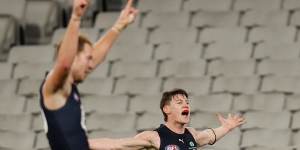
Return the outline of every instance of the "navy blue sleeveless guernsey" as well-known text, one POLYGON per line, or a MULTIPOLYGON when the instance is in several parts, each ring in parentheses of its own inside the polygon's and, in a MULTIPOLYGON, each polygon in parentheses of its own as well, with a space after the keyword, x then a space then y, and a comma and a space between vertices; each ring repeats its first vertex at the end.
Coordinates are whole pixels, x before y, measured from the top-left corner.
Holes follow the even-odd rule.
POLYGON ((159 128, 158 128, 154 130, 158 132, 160 139, 160 146, 159 150, 197 150, 197 144, 194 138, 187 128, 183 134, 178 134, 172 131, 166 126, 162 124, 159 128))
POLYGON ((40 88, 40 104, 42 111, 42 115, 44 122, 44 127, 50 146, 52 150, 88 150, 89 148, 86 132, 84 113, 83 109, 81 105, 80 96, 77 88, 75 84, 72 84, 71 92, 67 100, 65 105, 61 108, 57 110, 50 110, 45 107, 44 102, 42 91, 43 86, 45 81, 44 80, 40 88))

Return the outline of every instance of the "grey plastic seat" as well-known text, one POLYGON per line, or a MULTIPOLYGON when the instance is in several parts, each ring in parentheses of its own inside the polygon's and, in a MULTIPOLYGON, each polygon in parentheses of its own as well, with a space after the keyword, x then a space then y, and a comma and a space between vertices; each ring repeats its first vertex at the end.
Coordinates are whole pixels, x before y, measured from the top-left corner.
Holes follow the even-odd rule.
POLYGON ((182 1, 180 0, 142 0, 144 1, 139 1, 137 8, 142 12, 146 12, 150 11, 157 12, 179 12, 181 9, 182 5, 182 1))
POLYGON ((213 147, 215 147, 215 149, 220 150, 222 149, 227 150, 239 150, 240 148, 240 137, 242 136, 242 132, 238 129, 234 129, 236 130, 231 130, 233 131, 229 134, 225 136, 227 137, 225 138, 220 139, 218 142, 217 141, 213 147))
POLYGON ((247 11, 243 17, 242 18, 241 25, 246 26, 277 26, 282 27, 287 26, 288 22, 289 12, 287 11, 267 11, 265 10, 261 11, 253 10, 251 11, 247 11))
POLYGON ((33 45, 31 46, 16 46, 12 48, 10 52, 8 61, 12 63, 25 63, 23 62, 32 63, 49 63, 53 62, 55 53, 55 49, 53 46, 49 45, 33 45))
POLYGON ((157 78, 122 78, 124 79, 120 79, 117 81, 115 89, 114 94, 132 94, 151 95, 156 94, 160 92, 161 83, 161 79, 157 78), (148 86, 145 86, 146 85, 148 86))
POLYGON ((150 61, 152 58, 153 53, 153 49, 154 49, 152 45, 136 44, 127 44, 123 43, 125 44, 118 44, 113 46, 106 59, 109 61, 121 60, 126 61, 150 61), (138 57, 135 56, 140 56, 138 57))
MULTIPOLYGON (((103 29, 110 29, 114 24, 117 20, 120 14, 119 12, 99 12, 96 17, 94 28, 103 29)), ((130 25, 132 27, 137 27, 139 26, 140 18, 141 18, 140 15, 138 15, 135 21, 135 22, 130 25)))
POLYGON ((252 52, 252 47, 253 47, 251 43, 243 43, 225 42, 216 42, 218 43, 213 43, 208 45, 204 54, 204 58, 207 59, 211 59, 222 58, 228 60, 245 60, 250 59, 252 52))
POLYGON ((233 109, 233 110, 238 111, 244 111, 242 112, 249 111, 255 111, 274 112, 281 112, 284 108, 285 102, 285 98, 283 94, 275 93, 270 93, 269 94, 265 94, 245 95, 241 95, 234 98, 233 109))
POLYGON ((209 65, 208 70, 208 74, 214 76, 249 76, 254 75, 256 68, 256 64, 255 60, 248 59, 250 60, 218 60, 212 61, 209 65))
POLYGON ((135 122, 136 116, 132 114, 125 113, 121 114, 108 114, 92 113, 87 119, 87 128, 90 130, 96 130, 111 131, 120 132, 131 131, 135 129, 135 122))
POLYGON ((25 113, 33 114, 37 114, 41 113, 41 109, 39 101, 39 96, 34 96, 30 98, 25 99, 27 100, 26 102, 25 113))
POLYGON ((255 28, 249 32, 249 42, 259 42, 263 41, 270 42, 285 42, 289 43, 291 42, 295 42, 296 33, 296 28, 294 27, 257 27, 259 28, 255 28))
POLYGON ((143 115, 139 118, 138 117, 137 124, 137 130, 139 131, 148 130, 152 130, 159 127, 159 125, 164 123, 163 115, 162 114, 152 113, 146 113, 143 115))
POLYGON ((197 29, 195 28, 175 28, 165 27, 161 27, 156 29, 151 33, 149 42, 152 44, 169 43, 187 43, 189 44, 196 43, 197 31, 197 29))
POLYGON ((148 39, 148 29, 146 28, 137 28, 133 26, 129 26, 131 27, 126 28, 126 30, 124 30, 117 40, 115 45, 121 44, 124 45, 139 45, 146 44, 148 39), (131 38, 128 38, 129 37, 131 38))
POLYGON ((192 23, 191 23, 193 27, 207 27, 205 26, 212 27, 234 27, 238 25, 239 16, 239 12, 231 11, 200 11, 195 14, 192 19, 192 23))
POLYGON ((162 77, 200 77, 205 75, 206 67, 206 61, 202 59, 198 59, 200 60, 188 61, 173 60, 162 62, 164 63, 160 64, 159 71, 159 76, 162 77))
POLYGON ((157 63, 156 61, 142 61, 144 62, 138 61, 119 61, 115 63, 114 63, 111 70, 111 76, 116 77, 130 77, 134 78, 143 77, 156 77, 157 63))
POLYGON ((61 14, 59 10, 59 6, 56 2, 52 1, 49 1, 39 0, 37 1, 27 1, 26 9, 24 18, 26 23, 25 26, 25 42, 28 44, 32 44, 43 43, 45 44, 50 42, 54 29, 58 27, 60 23, 59 24, 59 19, 61 14))
POLYGON ((41 132, 36 135, 37 137, 36 141, 36 145, 35 148, 40 149, 50 149, 49 143, 45 133, 43 132, 41 132))
POLYGON ((203 46, 202 44, 184 43, 167 43, 165 44, 159 44, 157 48, 155 49, 154 58, 158 60, 166 60, 168 59, 182 61, 201 61, 201 59, 203 51, 203 46))
POLYGON ((0 14, 4 14, 13 16, 18 22, 22 24, 24 20, 24 17, 26 6, 27 1, 25 0, 1 0, 0 3, 0 14))
POLYGON ((107 77, 109 73, 110 65, 108 61, 104 61, 104 62, 97 66, 98 67, 94 69, 92 73, 88 75, 88 78, 105 78, 107 77))
MULTIPOLYGON (((83 17, 82 18, 83 22, 83 26, 91 26, 94 14, 97 12, 102 11, 104 6, 103 5, 102 0, 90 0, 89 3, 90 1, 89 7, 86 11, 83 17)), ((70 19, 67 17, 70 17, 73 3, 73 0, 54 0, 59 3, 59 5, 65 14, 66 19, 70 19)))
POLYGON ((283 2, 283 9, 290 10, 295 10, 299 8, 300 8, 300 2, 297 0, 286 0, 284 1, 283 2))
POLYGON ((120 138, 124 138, 133 137, 137 134, 136 130, 131 130, 133 131, 124 131, 120 132, 112 131, 91 131, 91 133, 89 133, 88 137, 91 138, 102 138, 100 137, 112 138, 116 139, 120 138))
POLYGON ((102 95, 110 95, 112 92, 114 81, 112 78, 88 78, 88 79, 83 82, 83 83, 78 86, 79 90, 82 94, 102 95))
POLYGON ((171 90, 175 88, 180 88, 184 89, 189 93, 193 94, 194 95, 199 95, 208 94, 210 91, 211 81, 210 77, 204 76, 206 77, 182 77, 168 78, 165 82, 163 88, 164 92, 166 90, 171 90))
POLYGON ((5 131, 25 132, 30 130, 31 120, 31 115, 29 114, 0 114, 0 130, 5 131))
POLYGON ((9 132, 1 131, 0 138, 0 147, 2 147, 10 149, 29 149, 33 148, 34 145, 35 135, 33 132, 9 132))
POLYGON ((263 75, 267 75, 284 76, 299 76, 300 74, 300 70, 299 68, 300 62, 298 59, 282 60, 274 60, 268 59, 270 60, 265 60, 261 62, 258 66, 258 74, 263 75))
POLYGON ((288 42, 265 42, 257 45, 257 46, 255 49, 253 57, 257 59, 261 59, 270 58, 276 60, 281 60, 298 59, 299 54, 300 56, 300 51, 299 49, 300 43, 288 42))
POLYGON ((107 113, 111 113, 122 114, 126 112, 127 111, 128 97, 124 95, 112 95, 108 96, 86 96, 82 98, 82 103, 84 107, 85 111, 85 112, 89 113, 90 112, 107 113), (113 108, 115 109, 112 109, 113 108))
POLYGON ((198 112, 196 113, 192 116, 193 120, 191 121, 190 126, 191 126, 196 129, 201 129, 199 130, 210 128, 214 126, 217 126, 218 125, 218 121, 216 117, 215 113, 203 112, 198 112))
POLYGON ((259 129, 255 130, 244 131, 243 136, 241 147, 261 146, 263 146, 271 148, 285 147, 289 146, 289 144, 291 137, 291 131, 287 129, 283 130, 270 130, 259 129))
POLYGON ((292 26, 299 26, 300 24, 300 12, 299 11, 296 11, 292 14, 290 24, 292 26))
POLYGON ((273 148, 265 146, 255 146, 253 147, 245 148, 245 150, 282 150, 283 149, 288 150, 292 150, 295 148, 293 146, 289 146, 283 147, 273 148))
POLYGON ((208 11, 215 11, 217 12, 222 11, 226 11, 230 10, 232 3, 232 1, 230 0, 190 0, 186 2, 184 6, 184 10, 195 11, 201 10, 208 11))
POLYGON ((293 140, 293 144, 297 149, 298 150, 300 149, 299 143, 300 145, 299 140, 300 142, 300 133, 298 132, 294 132, 292 142, 293 140))
POLYGON ((236 0, 234 4, 234 10, 265 10, 269 11, 274 10, 280 10, 281 6, 281 1, 279 0, 236 0))
POLYGON ((237 27, 220 27, 218 28, 205 28, 201 31, 199 39, 200 44, 201 43, 208 43, 217 42, 221 42, 226 43, 224 42, 233 43, 244 43, 246 40, 246 30, 245 28, 237 27), (231 38, 228 38, 229 37, 231 38))
POLYGON ((0 94, 3 95, 7 95, 9 96, 15 94, 15 93, 17 89, 17 81, 15 80, 10 79, 6 79, 4 80, 0 80, 0 94))
POLYGON ((0 56, 1 54, 0 60, 2 60, 2 61, 7 59, 7 54, 9 51, 10 47, 14 44, 15 44, 19 43, 18 39, 19 37, 17 33, 18 31, 17 27, 18 27, 16 22, 11 16, 7 16, 3 15, 2 17, 0 14, 0 56))
POLYGON ((262 85, 261 90, 263 92, 276 92, 293 93, 300 93, 300 89, 299 91, 300 85, 300 78, 298 77, 287 77, 289 78, 282 76, 281 77, 275 76, 269 76, 271 77, 267 77, 262 81, 262 85))
POLYGON ((141 113, 145 113, 143 112, 150 113, 154 113, 158 114, 161 113, 160 106, 159 107, 161 96, 162 95, 146 95, 148 96, 140 95, 142 96, 137 96, 131 99, 130 102, 129 110, 130 112, 141 113))
POLYGON ((39 89, 42 83, 42 79, 23 79, 20 83, 18 91, 18 94, 24 96, 29 96, 38 95, 39 93, 39 89), (28 88, 29 87, 31 88, 28 88))
POLYGON ((300 112, 299 111, 293 114, 293 119, 291 127, 293 129, 300 129, 300 112))
POLYGON ((168 12, 162 13, 151 12, 150 14, 149 12, 143 20, 142 25, 144 27, 150 28, 161 27, 170 27, 187 28, 188 26, 190 17, 190 13, 188 12, 168 12))
POLYGON ((300 100, 300 96, 299 94, 295 94, 295 95, 288 96, 286 102, 286 108, 287 110, 296 111, 300 110, 300 102, 299 98, 300 100))
POLYGON ((42 131, 44 132, 45 130, 44 125, 44 121, 42 117, 41 113, 38 114, 33 116, 32 123, 32 130, 36 132, 40 132, 42 131))
POLYGON ((1 97, 0 114, 7 115, 18 115, 23 113, 24 112, 24 108, 26 104, 25 98, 13 95, 14 96, 1 96, 1 97))
POLYGON ((16 79, 26 78, 37 79, 44 79, 45 77, 46 71, 50 71, 52 66, 52 64, 50 63, 19 63, 18 65, 17 63, 16 69, 15 67, 13 78, 16 79))
POLYGON ((118 13, 120 12, 101 12, 97 14, 94 27, 96 28, 107 29, 113 26, 115 22, 118 18, 120 14, 118 13))
POLYGON ((242 129, 253 129, 257 128, 262 129, 289 129, 289 125, 291 120, 291 113, 286 111, 282 111, 284 112, 247 112, 244 116, 247 121, 247 123, 243 125, 242 124, 242 129))
POLYGON ((207 112, 211 112, 209 113, 218 112, 229 112, 231 109, 233 98, 230 94, 209 94, 211 95, 193 96, 191 98, 191 107, 196 110, 194 111, 207 112))
MULTIPOLYGON (((80 34, 85 36, 86 37, 93 43, 97 41, 99 39, 101 31, 99 30, 101 29, 93 28, 81 28, 80 30, 80 34)), ((60 29, 56 29, 53 34, 51 42, 52 45, 58 45, 61 40, 62 40, 64 35, 66 31, 66 29, 64 28, 58 28, 60 29)))
POLYGON ((219 77, 215 80, 213 85, 212 92, 218 93, 221 92, 240 93, 245 94, 252 94, 258 92, 259 83, 260 81, 259 77, 255 76, 242 76, 240 77, 219 77))
POLYGON ((10 79, 11 77, 11 76, 13 69, 13 65, 9 63, 0 63, 0 71, 1 69, 0 76, 0 80, 10 79))

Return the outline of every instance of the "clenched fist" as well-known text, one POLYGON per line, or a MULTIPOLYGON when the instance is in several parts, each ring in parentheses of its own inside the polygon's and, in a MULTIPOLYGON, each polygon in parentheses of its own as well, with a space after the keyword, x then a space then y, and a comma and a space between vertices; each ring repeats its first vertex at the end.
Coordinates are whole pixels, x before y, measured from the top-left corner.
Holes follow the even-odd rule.
POLYGON ((73 3, 73 8, 72 17, 76 17, 78 19, 83 16, 89 4, 90 0, 74 0, 73 3))

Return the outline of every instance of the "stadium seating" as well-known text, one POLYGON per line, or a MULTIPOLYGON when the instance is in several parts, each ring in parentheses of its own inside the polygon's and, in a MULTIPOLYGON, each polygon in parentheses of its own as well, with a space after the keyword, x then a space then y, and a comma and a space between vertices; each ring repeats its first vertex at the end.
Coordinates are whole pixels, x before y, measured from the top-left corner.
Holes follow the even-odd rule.
MULTIPOLYGON (((247 119, 247 123, 236 129, 212 146, 208 145, 200 149, 209 150, 300 150, 300 44, 299 40, 300 10, 300 0, 138 0, 135 5, 140 10, 140 14, 134 23, 124 31, 113 46, 105 60, 79 87, 86 116, 88 134, 89 138, 110 137, 115 138, 130 137, 144 130, 152 130, 164 123, 163 116, 159 107, 161 96, 164 91, 176 88, 182 88, 188 91, 191 107, 191 121, 190 126, 200 130, 219 126, 216 114, 240 113, 247 119)), ((72 8, 72 0, 0 0, 0 146, 0 150, 50 150, 48 142, 44 132, 39 103, 39 89, 46 72, 50 70, 54 63, 57 44, 62 40, 72 8)), ((91 0, 91 4, 82 21, 80 32, 94 42, 100 38, 112 27, 119 15, 119 9, 124 6, 125 0, 91 0)))

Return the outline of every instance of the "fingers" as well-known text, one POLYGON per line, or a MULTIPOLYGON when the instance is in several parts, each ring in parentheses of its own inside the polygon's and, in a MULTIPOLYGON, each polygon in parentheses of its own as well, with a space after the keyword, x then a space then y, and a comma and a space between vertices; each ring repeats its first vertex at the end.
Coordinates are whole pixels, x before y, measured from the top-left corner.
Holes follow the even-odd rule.
POLYGON ((240 122, 239 121, 238 126, 242 125, 246 123, 246 120, 244 120, 240 122))
POLYGON ((128 0, 127 5, 126 3, 125 9, 128 9, 132 7, 133 1, 134 0, 128 0))
POLYGON ((225 119, 220 113, 216 113, 216 117, 217 115, 219 122, 220 120, 221 125, 223 123, 225 119))
POLYGON ((232 118, 232 114, 230 113, 229 112, 228 117, 227 119, 232 118))

